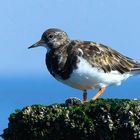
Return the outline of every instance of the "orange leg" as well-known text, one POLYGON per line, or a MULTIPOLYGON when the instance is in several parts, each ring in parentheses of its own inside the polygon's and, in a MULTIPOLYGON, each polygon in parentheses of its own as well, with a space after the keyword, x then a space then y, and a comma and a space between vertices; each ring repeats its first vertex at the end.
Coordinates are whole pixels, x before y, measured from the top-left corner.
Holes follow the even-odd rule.
POLYGON ((104 92, 106 88, 104 87, 102 87, 98 92, 92 99, 94 101, 104 92))
POLYGON ((84 90, 83 95, 83 102, 86 102, 87 100, 87 92, 88 91, 84 90))

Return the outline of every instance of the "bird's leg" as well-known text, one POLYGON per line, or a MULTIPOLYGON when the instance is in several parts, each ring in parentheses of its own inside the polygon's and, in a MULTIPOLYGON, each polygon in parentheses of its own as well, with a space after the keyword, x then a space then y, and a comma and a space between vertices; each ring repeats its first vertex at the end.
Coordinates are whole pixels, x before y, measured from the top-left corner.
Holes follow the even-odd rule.
POLYGON ((83 93, 83 102, 86 102, 87 100, 87 90, 84 90, 83 93))
POLYGON ((96 94, 92 99, 94 101, 104 92, 106 88, 104 87, 102 87, 96 94))

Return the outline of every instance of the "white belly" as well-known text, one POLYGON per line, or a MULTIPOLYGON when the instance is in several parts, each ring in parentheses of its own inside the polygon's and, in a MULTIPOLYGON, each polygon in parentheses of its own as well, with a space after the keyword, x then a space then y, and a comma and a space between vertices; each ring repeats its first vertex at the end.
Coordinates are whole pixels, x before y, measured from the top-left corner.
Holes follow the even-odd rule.
POLYGON ((83 90, 88 89, 92 89, 96 88, 98 89, 102 87, 105 87, 113 85, 120 85, 122 81, 126 80, 129 77, 133 75, 129 73, 123 74, 121 74, 117 71, 113 71, 109 73, 104 73, 104 71, 102 70, 98 70, 98 69, 91 66, 85 59, 79 57, 80 61, 78 64, 78 68, 75 70, 74 70, 69 79, 65 80, 62 80, 58 78, 55 78, 58 80, 65 84, 66 84, 74 88, 80 89, 83 90))

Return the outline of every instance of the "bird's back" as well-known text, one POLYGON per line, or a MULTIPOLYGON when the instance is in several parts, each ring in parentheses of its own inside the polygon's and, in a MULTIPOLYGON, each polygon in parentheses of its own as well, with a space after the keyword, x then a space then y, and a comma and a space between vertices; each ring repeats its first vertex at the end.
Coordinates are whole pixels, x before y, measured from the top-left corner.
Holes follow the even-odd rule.
POLYGON ((94 42, 86 41, 82 41, 84 42, 77 42, 76 46, 80 49, 83 53, 82 57, 88 61, 92 66, 93 67, 98 67, 96 68, 101 69, 106 73, 113 71, 117 71, 122 74, 129 72, 139 72, 140 70, 140 63, 139 63, 133 59, 130 58, 123 55, 115 50, 112 49, 102 44, 98 44, 94 42))

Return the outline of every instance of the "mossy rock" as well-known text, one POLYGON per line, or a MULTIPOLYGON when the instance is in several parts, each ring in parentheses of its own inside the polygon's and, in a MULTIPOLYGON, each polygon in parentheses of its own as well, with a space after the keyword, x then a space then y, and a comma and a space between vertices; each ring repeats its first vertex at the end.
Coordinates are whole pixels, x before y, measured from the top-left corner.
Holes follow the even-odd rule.
POLYGON ((130 140, 140 140, 140 100, 135 100, 113 99, 99 99, 94 102, 88 102, 84 104, 80 104, 79 99, 77 105, 74 101, 74 105, 66 104, 56 104, 48 106, 36 105, 26 107, 21 110, 18 110, 14 113, 10 115, 9 120, 8 128, 4 130, 2 137, 6 140, 68 140, 72 139, 85 140, 125 140, 123 139, 130 140))

